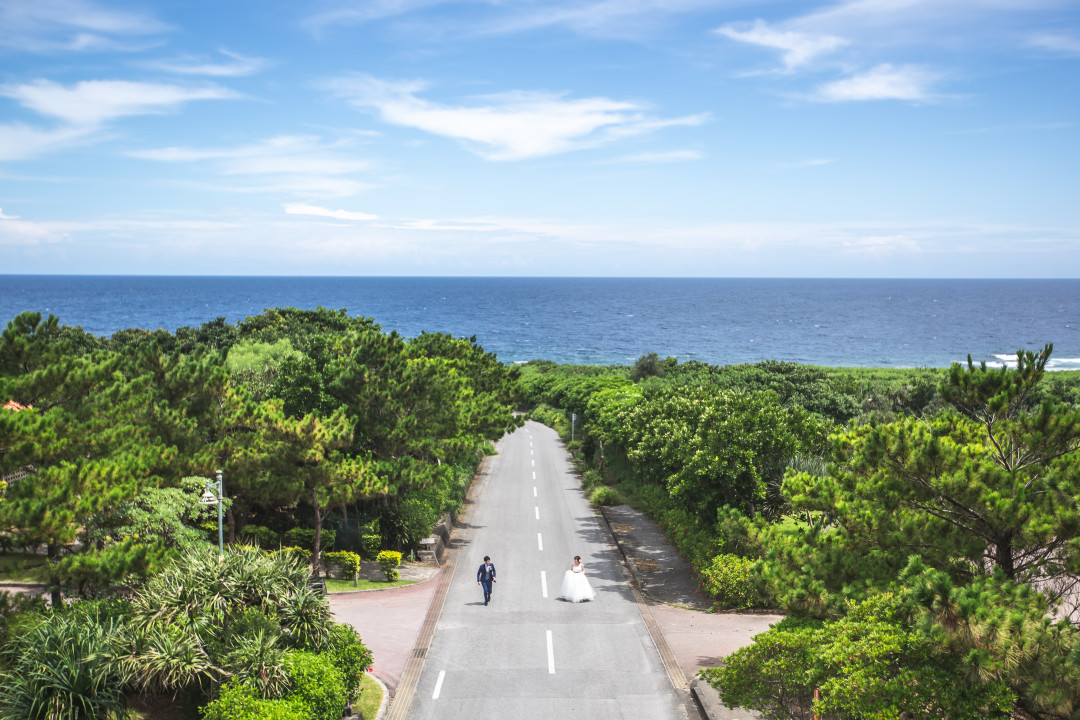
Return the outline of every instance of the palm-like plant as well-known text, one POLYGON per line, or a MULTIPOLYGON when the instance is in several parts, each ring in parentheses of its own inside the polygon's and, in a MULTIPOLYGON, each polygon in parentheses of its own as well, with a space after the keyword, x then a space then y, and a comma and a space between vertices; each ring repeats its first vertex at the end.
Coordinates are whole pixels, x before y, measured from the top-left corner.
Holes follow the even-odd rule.
POLYGON ((240 546, 221 554, 210 550, 188 554, 149 580, 132 601, 134 630, 114 653, 124 679, 143 691, 175 692, 187 688, 208 692, 230 678, 252 679, 263 698, 280 697, 288 682, 282 666, 284 646, 315 649, 328 637, 333 621, 325 598, 307 587, 308 572, 303 563, 284 555, 270 556, 255 548, 240 546))
POLYGON ((123 702, 118 679, 106 659, 116 628, 115 620, 104 620, 75 612, 53 613, 31 628, 25 635, 11 641, 5 650, 14 660, 11 673, 3 679, 4 691, 0 696, 0 718, 8 720, 112 720, 122 712, 123 702))

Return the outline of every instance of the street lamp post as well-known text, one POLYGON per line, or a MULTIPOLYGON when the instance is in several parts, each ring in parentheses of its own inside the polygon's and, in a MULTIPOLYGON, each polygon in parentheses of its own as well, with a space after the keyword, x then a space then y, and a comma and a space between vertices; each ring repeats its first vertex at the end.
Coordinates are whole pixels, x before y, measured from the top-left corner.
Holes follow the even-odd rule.
POLYGON ((200 504, 207 505, 217 505, 218 512, 219 552, 223 555, 223 527, 222 500, 224 496, 223 489, 222 472, 219 468, 216 472, 216 482, 208 480, 207 485, 199 500, 200 504))

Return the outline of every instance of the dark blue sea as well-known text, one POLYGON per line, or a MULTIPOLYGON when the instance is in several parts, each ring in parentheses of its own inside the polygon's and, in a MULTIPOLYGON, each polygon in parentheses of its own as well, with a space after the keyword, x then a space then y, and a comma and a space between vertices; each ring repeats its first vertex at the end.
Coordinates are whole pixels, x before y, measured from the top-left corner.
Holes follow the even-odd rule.
POLYGON ((350 315, 371 317, 386 330, 395 329, 408 338, 425 331, 471 336, 505 363, 544 359, 565 363, 628 364, 646 353, 723 365, 771 359, 826 366, 943 367, 966 358, 998 364, 1020 349, 1039 350, 1047 341, 1055 344, 1053 367, 1080 369, 1080 280, 677 279, 314 277, 137 277, 0 275, 0 317, 6 322, 25 309, 55 314, 62 322, 102 336, 127 328, 174 330, 223 317, 232 323, 272 307, 347 309, 350 315))

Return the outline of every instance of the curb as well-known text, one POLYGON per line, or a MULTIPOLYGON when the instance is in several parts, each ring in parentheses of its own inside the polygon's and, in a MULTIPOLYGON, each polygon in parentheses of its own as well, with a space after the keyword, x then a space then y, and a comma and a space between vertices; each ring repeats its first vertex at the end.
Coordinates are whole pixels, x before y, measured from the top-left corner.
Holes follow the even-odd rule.
POLYGON ((376 681, 383 691, 382 700, 378 711, 374 720, 383 720, 389 705, 390 695, 389 689, 387 687, 378 677, 371 673, 371 677, 376 681))

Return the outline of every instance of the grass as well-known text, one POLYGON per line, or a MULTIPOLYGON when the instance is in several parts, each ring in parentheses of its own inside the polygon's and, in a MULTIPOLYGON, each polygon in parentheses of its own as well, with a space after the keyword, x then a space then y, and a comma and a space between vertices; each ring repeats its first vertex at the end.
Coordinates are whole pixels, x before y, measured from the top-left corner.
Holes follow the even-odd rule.
POLYGON ((412 580, 397 580, 390 582, 383 580, 371 580, 362 578, 358 580, 357 586, 354 586, 353 581, 333 578, 326 578, 327 592, 334 592, 386 589, 414 584, 418 581, 412 580))
POLYGON ((353 708, 355 716, 358 710, 362 713, 363 718, 371 719, 376 718, 382 701, 383 693, 382 686, 372 677, 365 672, 361 682, 361 694, 357 703, 353 708))
POLYGON ((43 556, 23 553, 2 552, 0 556, 0 581, 33 583, 43 581, 40 572, 46 564, 47 560, 43 556))

